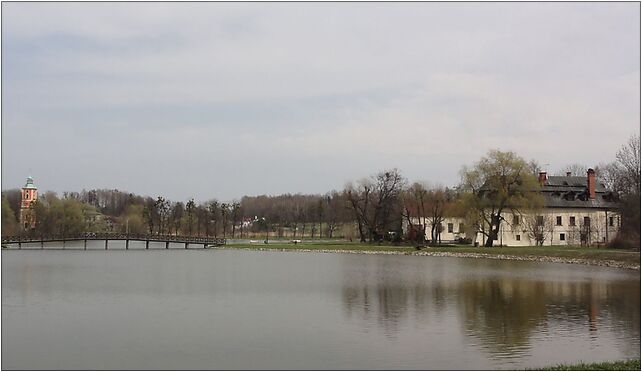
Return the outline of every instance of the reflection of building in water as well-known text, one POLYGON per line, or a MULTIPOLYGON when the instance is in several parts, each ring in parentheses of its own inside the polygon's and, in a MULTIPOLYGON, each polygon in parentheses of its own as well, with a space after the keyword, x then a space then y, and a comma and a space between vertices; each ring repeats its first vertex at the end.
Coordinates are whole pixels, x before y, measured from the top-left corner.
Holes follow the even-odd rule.
POLYGON ((34 202, 36 202, 38 198, 37 188, 33 185, 33 178, 29 176, 26 183, 24 187, 22 187, 21 194, 20 222, 20 226, 25 230, 30 229, 34 229, 36 226, 36 221, 35 214, 33 208, 34 202))
POLYGON ((593 333, 597 332, 597 325, 598 327, 597 321, 599 314, 599 306, 596 300, 597 299, 592 298, 591 299, 588 304, 589 329, 590 332, 593 333))
POLYGON ((441 266, 420 264, 416 261, 405 262, 404 270, 389 270, 384 261, 378 262, 381 266, 372 276, 369 270, 355 270, 352 262, 346 276, 342 297, 345 311, 350 320, 367 332, 380 330, 388 338, 403 336, 405 328, 422 329, 429 334, 436 329, 432 325, 447 323, 449 331, 469 339, 471 345, 476 345, 493 359, 524 356, 546 343, 541 336, 577 337, 579 344, 585 345, 587 339, 615 337, 619 339, 630 339, 631 343, 617 343, 624 355, 635 355, 640 343, 640 282, 625 275, 623 280, 593 272, 573 273, 572 267, 560 265, 551 266, 517 262, 506 262, 460 259, 457 264, 443 270, 441 266), (533 272, 523 272, 523 268, 530 268, 533 272))
POLYGON ((399 331, 399 323, 407 318, 407 314, 410 294, 408 289, 401 286, 389 286, 382 284, 383 285, 356 287, 343 288, 343 296, 345 308, 350 316, 356 315, 366 321, 366 324, 371 324, 372 320, 376 319, 376 323, 383 327, 385 336, 394 337, 399 331))
POLYGON ((474 337, 482 342, 484 348, 492 354, 500 354, 513 353, 529 347, 531 334, 540 326, 545 324, 547 315, 545 287, 543 282, 528 280, 521 280, 514 278, 504 279, 493 277, 461 282, 457 289, 459 302, 458 309, 467 335, 474 337))

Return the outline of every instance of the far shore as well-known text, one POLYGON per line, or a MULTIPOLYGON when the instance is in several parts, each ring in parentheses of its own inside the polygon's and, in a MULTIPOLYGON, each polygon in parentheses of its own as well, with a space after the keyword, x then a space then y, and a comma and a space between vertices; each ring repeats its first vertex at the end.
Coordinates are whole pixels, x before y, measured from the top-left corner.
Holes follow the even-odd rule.
POLYGON ((492 259, 503 260, 548 262, 600 266, 640 271, 640 252, 621 249, 594 248, 565 246, 539 247, 489 247, 454 246, 426 247, 417 248, 405 245, 385 245, 342 242, 304 242, 296 244, 285 241, 274 241, 267 244, 261 243, 248 244, 232 243, 218 249, 236 249, 260 251, 291 252, 330 253, 402 255, 492 259))

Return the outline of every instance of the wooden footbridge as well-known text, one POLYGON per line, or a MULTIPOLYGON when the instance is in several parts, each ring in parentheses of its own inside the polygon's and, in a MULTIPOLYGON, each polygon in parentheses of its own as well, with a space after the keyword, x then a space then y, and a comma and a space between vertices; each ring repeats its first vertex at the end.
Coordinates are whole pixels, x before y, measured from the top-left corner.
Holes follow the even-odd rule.
POLYGON ((184 248, 188 249, 190 244, 199 246, 202 245, 204 249, 213 246, 220 246, 226 244, 226 239, 209 237, 191 236, 163 235, 144 235, 113 233, 85 233, 75 236, 50 236, 46 237, 26 236, 2 236, 2 248, 8 247, 8 244, 17 245, 20 250, 23 244, 30 243, 40 244, 41 249, 44 249, 46 243, 52 243, 57 242, 61 243, 64 250, 66 242, 77 241, 83 241, 85 251, 87 248, 87 241, 105 241, 104 249, 107 250, 110 241, 125 241, 125 249, 129 249, 129 245, 130 241, 136 241, 145 242, 145 249, 149 249, 150 242, 158 242, 165 243, 165 249, 169 249, 170 243, 184 244, 184 248))

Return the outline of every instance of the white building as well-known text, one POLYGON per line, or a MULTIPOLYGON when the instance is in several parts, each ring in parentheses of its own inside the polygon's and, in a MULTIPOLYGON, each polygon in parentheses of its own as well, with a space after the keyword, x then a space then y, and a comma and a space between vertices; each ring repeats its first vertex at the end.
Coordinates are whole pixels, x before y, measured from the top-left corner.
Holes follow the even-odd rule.
MULTIPOLYGON (((615 238, 620 228, 620 216, 617 210, 616 194, 605 189, 603 184, 597 183, 594 170, 588 169, 586 177, 567 176, 548 176, 545 171, 539 174, 540 189, 545 201, 545 207, 535 215, 529 214, 514 215, 509 212, 504 214, 497 240, 493 245, 516 246, 532 246, 537 244, 539 239, 543 245, 593 245, 607 243, 615 238)), ((467 225, 464 217, 445 217, 442 223, 441 242, 454 242, 461 238, 467 238, 481 246, 485 244, 486 236, 467 225)), ((430 224, 425 229, 426 239, 430 239, 430 224)))

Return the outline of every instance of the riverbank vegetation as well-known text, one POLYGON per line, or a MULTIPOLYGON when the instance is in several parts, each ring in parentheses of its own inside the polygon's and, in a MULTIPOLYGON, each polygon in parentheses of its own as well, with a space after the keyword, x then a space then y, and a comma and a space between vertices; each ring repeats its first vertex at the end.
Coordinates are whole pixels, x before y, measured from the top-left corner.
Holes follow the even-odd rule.
MULTIPOLYGON (((347 185, 343 190, 334 190, 322 195, 296 194, 245 196, 238 200, 222 202, 216 199, 198 202, 193 199, 185 201, 171 201, 160 195, 154 198, 116 190, 96 189, 77 192, 65 192, 60 196, 50 191, 42 193, 30 211, 35 218, 35 229, 25 230, 19 226, 21 192, 17 189, 2 191, 2 235, 29 234, 38 236, 71 235, 84 232, 116 232, 138 234, 164 234, 210 236, 221 238, 316 240, 341 239, 376 245, 382 242, 437 246, 441 241, 446 216, 464 216, 466 221, 460 228, 466 226, 485 237, 485 245, 493 247, 509 213, 519 213, 542 205, 536 194, 537 184, 536 175, 541 167, 533 160, 527 162, 515 153, 492 150, 472 167, 462 169, 462 182, 452 188, 424 182, 408 182, 397 169, 386 170, 347 185)), ((616 154, 616 161, 595 167, 599 180, 615 192, 620 200, 621 232, 613 242, 614 247, 640 249, 640 179, 639 136, 635 136, 616 154)), ((585 172, 586 167, 574 163, 559 172, 585 172)), ((538 222, 531 240, 543 242, 536 233, 542 225, 538 222)))
POLYGON ((587 363, 567 364, 559 364, 555 366, 540 368, 530 370, 543 371, 639 371, 641 367, 639 359, 632 359, 630 360, 608 362, 587 363))

